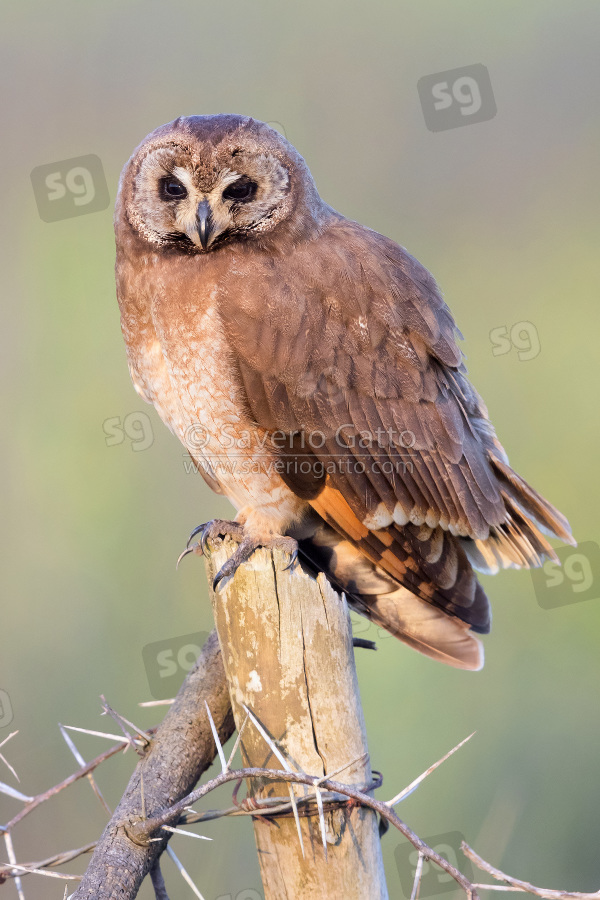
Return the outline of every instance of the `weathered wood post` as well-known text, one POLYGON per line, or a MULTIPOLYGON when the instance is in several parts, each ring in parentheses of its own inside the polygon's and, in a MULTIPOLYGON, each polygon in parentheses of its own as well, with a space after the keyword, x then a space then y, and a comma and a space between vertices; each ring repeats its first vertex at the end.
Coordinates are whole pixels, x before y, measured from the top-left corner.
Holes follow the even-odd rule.
MULTIPOLYGON (((350 619, 345 599, 336 594, 322 574, 316 581, 298 567, 285 571, 287 557, 279 551, 258 550, 216 594, 211 592, 215 620, 237 728, 241 728, 246 716, 243 704, 251 710, 293 766, 310 774, 330 774, 352 761, 362 759, 336 777, 347 783, 368 784, 372 780, 365 729, 356 676, 350 619)), ((375 813, 361 807, 326 811, 327 859, 323 848, 318 816, 300 818, 305 854, 303 858, 294 818, 278 818, 274 824, 254 819, 254 828, 266 900, 388 900, 375 813)), ((254 727, 247 725, 242 738, 244 765, 281 769, 281 765, 254 727)), ((212 553, 206 564, 210 582, 237 545, 228 540, 210 545, 212 553)), ((250 785, 250 792, 258 797, 287 795, 287 785, 265 781, 250 785)))

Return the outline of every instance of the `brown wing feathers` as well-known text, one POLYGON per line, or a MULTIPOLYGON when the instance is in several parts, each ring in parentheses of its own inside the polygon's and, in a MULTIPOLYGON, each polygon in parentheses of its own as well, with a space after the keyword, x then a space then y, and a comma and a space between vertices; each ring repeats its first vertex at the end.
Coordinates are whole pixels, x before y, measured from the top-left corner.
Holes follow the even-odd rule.
POLYGON ((488 601, 475 576, 463 550, 455 538, 439 528, 433 529, 408 525, 401 529, 395 526, 371 532, 360 522, 337 489, 326 487, 311 505, 315 511, 343 537, 353 542, 370 561, 418 597, 465 621, 475 630, 482 633, 489 631, 490 617, 488 601))
POLYGON ((337 588, 345 593, 351 606, 401 640, 428 656, 459 668, 478 669, 483 665, 483 649, 479 641, 472 635, 469 625, 433 604, 425 602, 407 589, 398 586, 396 580, 389 578, 380 567, 375 566, 355 542, 341 537, 339 531, 329 527, 321 518, 303 525, 304 533, 298 536, 301 557, 312 571, 324 571, 337 588))
POLYGON ((454 322, 429 273, 392 241, 347 221, 335 224, 319 236, 319 254, 299 247, 280 269, 269 265, 260 273, 262 292, 237 282, 235 295, 241 298, 238 306, 223 306, 223 321, 247 394, 250 415, 261 428, 289 435, 285 448, 279 445, 283 478, 341 538, 353 544, 368 561, 416 596, 483 633, 489 629, 489 604, 470 566, 493 572, 498 566, 531 566, 554 554, 540 529, 570 542, 567 521, 512 471, 487 416, 485 406, 466 378, 454 322), (299 478, 297 460, 304 460, 304 475, 299 478))

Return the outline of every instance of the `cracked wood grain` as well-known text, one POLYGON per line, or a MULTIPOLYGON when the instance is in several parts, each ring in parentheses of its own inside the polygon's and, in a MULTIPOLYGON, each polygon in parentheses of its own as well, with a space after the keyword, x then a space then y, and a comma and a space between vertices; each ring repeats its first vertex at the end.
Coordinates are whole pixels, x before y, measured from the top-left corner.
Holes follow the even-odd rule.
MULTIPOLYGON (((294 768, 312 774, 329 774, 352 760, 363 759, 342 773, 344 782, 357 784, 371 781, 365 726, 356 677, 350 620, 346 603, 322 575, 316 580, 299 569, 284 571, 288 558, 279 551, 260 550, 211 598, 236 724, 239 730, 245 718, 244 704, 253 712, 294 768)), ((300 819, 305 853, 303 858, 293 817, 280 819, 271 824, 255 818, 254 828, 266 900, 365 900, 387 900, 376 815, 367 808, 355 808, 326 813, 327 860, 323 849, 317 817, 300 819)), ((243 765, 278 769, 282 768, 254 727, 246 727, 242 740, 243 765)), ((207 563, 209 582, 236 547, 232 541, 216 542, 207 563)), ((262 779, 249 785, 249 792, 260 797, 284 795, 287 789, 282 783, 262 779)))

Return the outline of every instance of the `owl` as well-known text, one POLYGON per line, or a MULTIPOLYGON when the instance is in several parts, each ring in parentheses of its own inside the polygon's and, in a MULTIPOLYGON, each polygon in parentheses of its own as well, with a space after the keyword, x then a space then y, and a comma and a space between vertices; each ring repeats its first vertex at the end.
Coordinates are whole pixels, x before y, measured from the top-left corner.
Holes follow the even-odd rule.
POLYGON ((546 536, 573 543, 567 520, 512 469, 479 396, 467 378, 455 322, 431 274, 396 242, 341 215, 321 199, 305 161, 285 138, 260 121, 239 115, 183 116, 149 134, 133 153, 121 176, 115 215, 117 292, 130 373, 135 387, 187 449, 208 485, 228 498, 237 512, 233 521, 214 520, 195 529, 201 549, 208 538, 231 535, 239 544, 215 580, 221 584, 260 546, 282 548, 312 572, 324 572, 354 609, 425 655, 462 669, 479 669, 484 662, 480 634, 490 631, 490 604, 474 572, 494 573, 505 567, 529 568, 557 558, 546 536))

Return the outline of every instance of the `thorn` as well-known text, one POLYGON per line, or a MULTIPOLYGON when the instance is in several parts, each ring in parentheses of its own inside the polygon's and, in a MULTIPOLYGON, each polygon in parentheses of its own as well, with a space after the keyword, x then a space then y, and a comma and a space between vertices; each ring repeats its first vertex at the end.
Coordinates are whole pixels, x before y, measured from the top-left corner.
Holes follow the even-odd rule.
MULTIPOLYGON (((86 762, 83 758, 62 724, 59 723, 59 728, 64 739, 67 745, 77 762, 82 768, 86 766, 86 762)), ((101 792, 95 780, 92 772, 88 772, 87 776, 93 791, 103 806, 108 815, 111 816, 112 812, 101 792)))
POLYGON ((68 747, 72 753, 74 757, 80 766, 83 767, 86 765, 85 761, 79 752, 73 741, 67 733, 64 726, 60 723, 58 723, 60 732, 68 747))
POLYGON ((315 786, 315 795, 316 797, 319 815, 319 820, 321 832, 323 846, 325 854, 325 858, 327 861, 327 847, 325 826, 322 795, 319 787, 315 786))
MULTIPOLYGON (((13 767, 4 756, 0 752, 0 758, 11 772, 17 781, 20 783, 20 779, 16 771, 13 767)), ((18 729, 8 735, 0 744, 0 748, 1 748, 16 735, 18 734, 18 729)))
POLYGON ((315 782, 315 785, 320 785, 323 781, 331 779, 345 770, 358 763, 365 761, 369 756, 368 750, 365 753, 350 762, 347 763, 330 773, 324 775, 315 782))
POLYGON ((175 834, 180 834, 189 836, 194 838, 203 840, 212 841, 213 838, 201 835, 177 828, 165 825, 163 825, 162 828, 175 834))
POLYGON ((423 867, 423 862, 424 858, 422 853, 419 851, 418 859, 412 891, 410 900, 418 900, 418 897, 421 879, 423 867))
POLYGON ((171 705, 175 702, 175 698, 168 699, 140 702, 138 704, 139 707, 154 707, 158 706, 171 705))
POLYGON ((126 724, 130 726, 139 736, 145 743, 149 745, 152 741, 151 735, 139 728, 132 722, 120 714, 115 714, 126 724))
POLYGON ((53 872, 34 867, 22 865, 16 863, 12 865, 14 870, 17 870, 26 874, 36 874, 51 878, 69 881, 81 876, 74 876, 64 873, 53 872))
POLYGON ((17 730, 8 735, 0 744, 0 748, 2 748, 9 741, 20 732, 17 730))
POLYGON ((104 696, 100 695, 103 707, 103 711, 100 715, 110 715, 120 728, 128 744, 133 748, 136 753, 140 754, 140 751, 136 748, 134 739, 124 726, 118 715, 108 704, 104 696))
MULTIPOLYGON (((117 741, 119 743, 126 743, 123 734, 119 735, 92 730, 81 728, 74 726, 60 726, 69 730, 87 734, 117 741)), ((134 742, 143 746, 144 742, 139 740, 134 740, 134 742)))
POLYGON ((248 721, 249 717, 248 712, 240 729, 229 758, 227 764, 227 769, 229 770, 233 760, 236 751, 240 743, 242 735, 248 721))
POLYGON ((205 899, 198 889, 170 846, 168 844, 166 851, 169 856, 175 864, 179 871, 182 877, 190 887, 195 895, 200 900, 205 900, 205 899))
POLYGON ((100 698, 103 704, 104 710, 104 714, 108 713, 117 723, 130 743, 134 744, 140 741, 135 741, 123 726, 123 723, 133 729, 143 740, 148 747, 151 743, 151 736, 138 727, 129 720, 111 708, 102 694, 100 698))
POLYGON ((299 818, 296 801, 295 795, 293 789, 293 785, 290 783, 288 783, 288 788, 293 809, 294 817, 298 833, 303 859, 305 859, 305 853, 303 840, 299 818))
POLYGON ((2 793, 12 797, 25 803, 30 803, 36 798, 27 796, 17 790, 2 782, 0 782, 0 793, 2 793))
POLYGON ((222 774, 226 774, 228 769, 228 765, 225 759, 222 745, 207 702, 205 701, 205 705, 214 739, 221 764, 222 770, 222 774))
MULTIPOLYGON (((245 704, 242 704, 246 712, 265 741, 282 765, 286 772, 292 773, 293 771, 285 758, 262 726, 245 704)), ((299 838, 303 858, 305 858, 304 846, 297 808, 296 800, 292 784, 288 782, 288 788, 299 838)))
MULTIPOLYGON (((12 841, 12 838, 10 832, 5 832, 4 836, 8 859, 11 864, 16 866, 17 862, 12 841)), ((20 900, 25 900, 25 896, 23 892, 21 880, 19 876, 15 876, 14 879, 15 886, 20 900)))
POLYGON ((247 707, 245 704, 242 704, 244 709, 263 738, 282 765, 286 772, 291 773, 294 772, 285 758, 276 746, 271 738, 253 714, 247 707))
POLYGON ((421 782, 444 762, 474 736, 474 732, 464 739, 424 772, 391 800, 385 802, 388 807, 392 807, 407 797, 419 786, 421 782))
POLYGON ((18 782, 20 783, 20 779, 15 769, 0 752, 0 759, 6 766, 10 771, 18 782))

